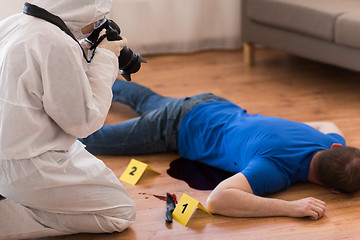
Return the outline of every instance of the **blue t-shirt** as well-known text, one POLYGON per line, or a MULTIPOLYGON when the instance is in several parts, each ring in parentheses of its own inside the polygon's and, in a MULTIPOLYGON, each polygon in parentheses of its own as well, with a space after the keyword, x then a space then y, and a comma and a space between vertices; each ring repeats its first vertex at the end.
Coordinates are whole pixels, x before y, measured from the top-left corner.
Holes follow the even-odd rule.
POLYGON ((295 182, 302 181, 307 181, 310 163, 314 154, 320 150, 329 149, 333 143, 345 144, 345 139, 336 133, 325 134, 305 124, 284 119, 256 114, 248 114, 246 110, 230 102, 212 102, 199 105, 186 114, 179 127, 178 142, 179 154, 185 158, 202 162, 211 166, 235 173, 242 172, 248 181, 255 195, 265 195, 286 189, 295 182))

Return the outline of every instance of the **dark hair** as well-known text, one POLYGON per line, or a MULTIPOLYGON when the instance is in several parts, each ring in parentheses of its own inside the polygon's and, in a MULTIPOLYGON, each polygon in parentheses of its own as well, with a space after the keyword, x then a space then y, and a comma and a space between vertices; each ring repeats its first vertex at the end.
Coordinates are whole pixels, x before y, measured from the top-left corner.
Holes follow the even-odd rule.
POLYGON ((342 147, 338 147, 321 151, 314 159, 314 168, 317 179, 326 186, 335 190, 342 192, 348 193, 352 193, 360 190, 360 150, 353 147, 346 146, 342 147))

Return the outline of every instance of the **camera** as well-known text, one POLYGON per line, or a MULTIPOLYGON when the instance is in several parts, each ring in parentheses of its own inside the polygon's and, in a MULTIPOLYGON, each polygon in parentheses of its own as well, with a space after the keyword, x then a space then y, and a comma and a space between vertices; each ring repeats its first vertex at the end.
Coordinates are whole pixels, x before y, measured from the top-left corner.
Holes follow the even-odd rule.
MULTIPOLYGON (((86 39, 92 46, 89 50, 94 50, 103 39, 107 38, 108 41, 112 41, 121 40, 120 32, 120 27, 113 21, 105 18, 94 30, 86 39), (100 33, 105 28, 107 33, 99 37, 100 33)), ((118 58, 119 66, 119 72, 127 81, 131 81, 131 74, 136 73, 140 68, 142 62, 146 63, 146 60, 139 54, 134 52, 129 48, 125 46, 121 51, 118 58)))

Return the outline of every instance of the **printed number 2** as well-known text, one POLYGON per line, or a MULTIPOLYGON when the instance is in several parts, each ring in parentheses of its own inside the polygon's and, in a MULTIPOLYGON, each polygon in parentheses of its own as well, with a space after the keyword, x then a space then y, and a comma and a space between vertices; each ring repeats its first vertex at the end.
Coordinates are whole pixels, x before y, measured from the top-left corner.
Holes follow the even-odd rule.
POLYGON ((188 203, 184 204, 183 203, 183 207, 184 207, 182 211, 182 215, 184 213, 188 205, 188 203))
POLYGON ((130 175, 134 176, 135 171, 136 173, 137 167, 133 166, 135 167, 132 167, 133 170, 129 173, 130 175))

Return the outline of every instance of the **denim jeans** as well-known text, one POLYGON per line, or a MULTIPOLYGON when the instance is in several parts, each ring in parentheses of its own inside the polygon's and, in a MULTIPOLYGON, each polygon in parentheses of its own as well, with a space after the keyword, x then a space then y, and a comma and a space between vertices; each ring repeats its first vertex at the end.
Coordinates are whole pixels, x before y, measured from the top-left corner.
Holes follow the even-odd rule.
POLYGON ((192 97, 178 98, 163 97, 149 89, 136 83, 120 80, 116 80, 113 89, 113 100, 128 105, 134 109, 140 116, 129 120, 112 125, 106 125, 88 137, 79 140, 85 144, 88 151, 95 155, 117 155, 144 154, 177 150, 177 135, 180 124, 185 115, 192 109, 198 105, 203 103, 217 101, 228 101, 225 99, 214 95, 210 93, 197 95, 192 97))

